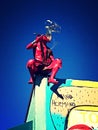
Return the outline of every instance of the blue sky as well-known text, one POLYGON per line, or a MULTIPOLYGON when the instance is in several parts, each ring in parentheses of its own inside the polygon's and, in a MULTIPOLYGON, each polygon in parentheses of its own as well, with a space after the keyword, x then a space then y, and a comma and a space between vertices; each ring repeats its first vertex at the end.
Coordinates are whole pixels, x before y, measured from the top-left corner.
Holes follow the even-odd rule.
POLYGON ((26 63, 29 59, 33 57, 31 51, 26 50, 26 46, 29 42, 34 40, 35 36, 33 34, 34 32, 41 33, 41 34, 45 33, 45 20, 50 19, 57 22, 62 28, 61 33, 53 35, 53 39, 51 43, 49 43, 50 48, 55 41, 57 44, 53 50, 54 56, 57 58, 61 58, 63 63, 62 69, 58 71, 57 78, 67 78, 78 79, 91 80, 98 81, 98 0, 37 0, 30 0, 26 1, 22 0, 3 0, 0 5, 0 14, 1 18, 0 23, 0 61, 1 59, 0 66, 0 124, 0 130, 5 130, 9 128, 23 123, 24 121, 30 97, 32 86, 27 84, 29 77, 29 73, 26 67, 26 63))

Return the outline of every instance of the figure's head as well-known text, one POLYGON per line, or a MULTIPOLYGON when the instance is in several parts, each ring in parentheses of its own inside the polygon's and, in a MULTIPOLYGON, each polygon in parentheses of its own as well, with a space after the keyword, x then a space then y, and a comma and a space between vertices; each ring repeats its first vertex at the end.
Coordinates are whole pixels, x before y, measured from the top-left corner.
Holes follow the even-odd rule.
POLYGON ((46 20, 46 27, 45 25, 46 31, 47 29, 46 35, 52 35, 52 32, 55 32, 56 33, 61 31, 61 27, 56 23, 51 21, 52 20, 46 20))
POLYGON ((49 41, 53 40, 52 39, 52 34, 46 33, 46 35, 49 41))

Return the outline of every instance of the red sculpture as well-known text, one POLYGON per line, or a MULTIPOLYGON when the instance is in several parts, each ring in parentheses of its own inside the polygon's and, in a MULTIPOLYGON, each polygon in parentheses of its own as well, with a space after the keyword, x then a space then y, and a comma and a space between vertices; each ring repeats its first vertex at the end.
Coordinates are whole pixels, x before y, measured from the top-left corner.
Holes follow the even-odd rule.
POLYGON ((55 78, 56 73, 58 72, 59 68, 61 68, 62 64, 62 60, 58 58, 56 59, 55 59, 51 50, 48 46, 47 48, 47 43, 51 41, 52 37, 52 32, 54 31, 53 29, 55 28, 52 28, 52 24, 51 26, 48 26, 46 28, 48 27, 48 30, 46 34, 44 35, 38 35, 34 41, 30 43, 25 47, 28 49, 33 49, 34 59, 30 59, 27 63, 27 67, 29 70, 31 77, 29 81, 30 84, 33 84, 35 75, 39 73, 46 72, 48 73, 46 74, 50 74, 50 78, 49 76, 48 81, 50 83, 57 84, 58 82, 55 78))

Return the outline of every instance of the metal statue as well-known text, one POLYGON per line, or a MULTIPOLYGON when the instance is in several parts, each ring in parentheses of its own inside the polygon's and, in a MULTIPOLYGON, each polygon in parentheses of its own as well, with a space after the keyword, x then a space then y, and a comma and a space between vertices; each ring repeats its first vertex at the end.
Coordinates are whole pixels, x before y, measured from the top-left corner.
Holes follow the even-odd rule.
POLYGON ((57 84, 58 82, 55 78, 56 74, 58 71, 62 66, 62 60, 58 58, 55 59, 53 55, 52 51, 47 45, 47 43, 51 41, 52 39, 52 32, 60 32, 61 28, 59 25, 54 22, 50 21, 52 20, 48 20, 46 21, 46 25, 45 27, 47 31, 46 30, 46 34, 38 35, 37 35, 35 40, 34 41, 29 43, 26 47, 28 49, 33 49, 34 59, 30 59, 27 63, 27 67, 30 73, 30 78, 29 83, 32 84, 34 83, 35 75, 38 74, 44 74, 44 73, 48 75, 50 74, 50 76, 48 78, 48 82, 50 83, 57 84))

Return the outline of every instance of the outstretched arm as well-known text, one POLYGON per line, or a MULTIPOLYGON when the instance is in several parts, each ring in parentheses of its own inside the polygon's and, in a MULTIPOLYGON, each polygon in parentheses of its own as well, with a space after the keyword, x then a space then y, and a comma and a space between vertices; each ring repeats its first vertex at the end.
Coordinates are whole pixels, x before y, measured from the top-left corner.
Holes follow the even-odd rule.
POLYGON ((30 49, 35 47, 36 45, 35 39, 34 41, 29 43, 26 47, 26 49, 30 49))
POLYGON ((32 42, 27 45, 26 48, 29 49, 36 47, 36 44, 41 41, 43 40, 47 42, 50 42, 52 38, 52 36, 48 35, 42 35, 40 36, 39 36, 32 42))
POLYGON ((41 36, 37 36, 35 40, 34 41, 29 43, 26 47, 26 49, 31 49, 37 46, 35 45, 42 40, 42 34, 41 36))

